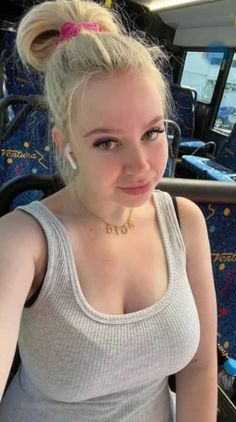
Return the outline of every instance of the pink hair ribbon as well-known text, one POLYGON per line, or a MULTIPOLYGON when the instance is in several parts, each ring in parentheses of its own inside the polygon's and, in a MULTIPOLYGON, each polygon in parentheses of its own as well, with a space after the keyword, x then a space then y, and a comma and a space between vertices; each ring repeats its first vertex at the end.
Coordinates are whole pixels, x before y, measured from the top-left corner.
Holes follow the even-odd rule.
POLYGON ((60 37, 59 41, 55 45, 58 46, 65 41, 75 37, 79 36, 82 30, 85 30, 95 32, 101 32, 102 30, 101 26, 98 23, 87 21, 79 23, 70 21, 72 22, 67 22, 62 25, 60 32, 60 37))

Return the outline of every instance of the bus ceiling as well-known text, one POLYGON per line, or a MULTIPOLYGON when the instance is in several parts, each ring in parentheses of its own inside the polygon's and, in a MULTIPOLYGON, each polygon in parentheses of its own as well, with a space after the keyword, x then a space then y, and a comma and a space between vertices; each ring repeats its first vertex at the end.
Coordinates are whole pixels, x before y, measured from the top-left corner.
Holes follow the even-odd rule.
POLYGON ((177 46, 198 47, 206 47, 214 44, 229 47, 236 47, 236 0, 230 0, 163 0, 156 1, 154 0, 137 0, 133 1, 150 9, 151 13, 158 14, 164 23, 175 30, 175 34, 173 44, 177 46))
MULTIPOLYGON (((224 47, 236 47, 236 0, 126 0, 122 1, 122 7, 119 0, 113 0, 110 5, 118 5, 118 8, 126 8, 131 5, 142 7, 149 13, 159 15, 164 24, 171 28, 175 31, 173 45, 185 47, 207 47, 213 44, 224 47)), ((34 0, 20 0, 16 1, 10 0, 4 0, 0 2, 0 28, 3 30, 11 30, 14 25, 25 11, 34 4, 34 0)), ((39 3, 45 0, 36 0, 39 3)))

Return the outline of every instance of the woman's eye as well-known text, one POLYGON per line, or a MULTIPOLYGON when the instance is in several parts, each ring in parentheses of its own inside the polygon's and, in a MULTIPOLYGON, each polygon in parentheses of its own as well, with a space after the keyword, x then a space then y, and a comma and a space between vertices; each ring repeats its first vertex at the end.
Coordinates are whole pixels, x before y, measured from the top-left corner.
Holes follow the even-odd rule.
POLYGON ((108 139, 106 140, 102 140, 95 142, 94 146, 99 148, 103 150, 111 150, 115 148, 117 142, 113 140, 108 139))
POLYGON ((158 138, 158 135, 164 132, 164 128, 156 128, 152 129, 146 132, 144 135, 145 140, 154 140, 158 138))

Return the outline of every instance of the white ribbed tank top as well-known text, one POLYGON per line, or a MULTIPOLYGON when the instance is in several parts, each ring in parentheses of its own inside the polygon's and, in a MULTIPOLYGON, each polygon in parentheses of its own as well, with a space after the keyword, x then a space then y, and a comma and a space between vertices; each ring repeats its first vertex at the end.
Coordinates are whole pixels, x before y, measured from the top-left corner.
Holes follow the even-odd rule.
POLYGON ((186 273, 186 261, 184 245, 171 197, 166 193, 157 190, 153 195, 168 265, 169 279, 167 291, 159 301, 143 310, 123 315, 109 315, 98 312, 89 305, 80 287, 70 242, 65 227, 49 210, 43 203, 35 201, 29 205, 19 208, 35 217, 44 230, 48 245, 48 265, 42 288, 36 301, 30 308, 24 308, 19 335, 19 346, 22 363, 6 394, 0 407, 0 422, 172 422, 171 402, 167 379, 168 375, 178 372, 193 358, 199 343, 200 331, 197 310, 186 273))

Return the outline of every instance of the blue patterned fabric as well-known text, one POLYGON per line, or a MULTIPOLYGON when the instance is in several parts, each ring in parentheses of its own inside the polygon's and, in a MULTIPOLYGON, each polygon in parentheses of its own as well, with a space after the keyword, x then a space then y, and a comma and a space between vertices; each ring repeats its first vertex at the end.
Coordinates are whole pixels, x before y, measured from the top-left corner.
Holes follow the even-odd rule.
POLYGON ((23 66, 23 65, 19 57, 15 46, 15 42, 16 34, 13 32, 6 32, 4 36, 2 41, 4 48, 1 55, 2 60, 6 78, 5 80, 6 86, 6 94, 31 95, 43 95, 44 90, 43 81, 43 75, 39 73, 34 71, 32 68, 23 66))
MULTIPOLYGON (((46 113, 36 111, 32 111, 9 139, 1 144, 0 155, 0 185, 17 176, 32 174, 49 174, 53 173, 55 167, 52 161, 50 152, 52 147, 48 131, 48 117, 46 113)), ((40 197, 41 192, 35 191, 31 191, 20 195, 13 203, 12 208, 13 209, 19 204, 25 204, 40 197)))
POLYGON ((181 154, 191 154, 196 149, 200 147, 204 146, 204 142, 200 140, 193 137, 194 133, 195 121, 195 108, 197 95, 195 90, 175 84, 171 84, 170 88, 176 111, 176 116, 175 120, 179 125, 181 130, 182 136, 179 146, 179 150, 181 154))
POLYGON ((176 110, 177 116, 177 121, 176 121, 179 125, 181 129, 182 137, 188 138, 188 139, 193 137, 195 120, 194 122, 194 109, 195 103, 192 90, 188 88, 183 87, 179 85, 173 84, 170 88, 176 110))
POLYGON ((214 275, 217 298, 218 320, 218 342, 230 356, 236 359, 236 247, 235 243, 236 235, 236 204, 198 204, 202 210, 206 220, 211 247, 213 269, 214 275))
MULTIPOLYGON (((0 186, 7 181, 17 176, 32 174, 50 174, 55 172, 55 166, 52 160, 52 156, 50 153, 52 146, 50 136, 50 130, 49 117, 47 112, 34 108, 23 120, 11 136, 6 140, 0 142, 0 186)), ((43 92, 43 80, 41 75, 30 69, 25 69, 20 61, 15 49, 15 33, 7 32, 4 38, 4 50, 2 55, 6 80, 6 94, 15 94, 27 96, 37 94, 41 95, 43 92)), ((38 191, 31 191, 20 195, 13 202, 12 209, 19 205, 28 203, 40 197, 41 193, 38 191)), ((13 117, 22 105, 12 105, 13 117)))
POLYGON ((214 160, 202 157, 186 155, 182 156, 182 165, 190 170, 195 173, 198 178, 209 179, 215 180, 222 181, 234 182, 236 178, 236 124, 235 124, 230 135, 225 143, 221 149, 217 154, 214 160))

